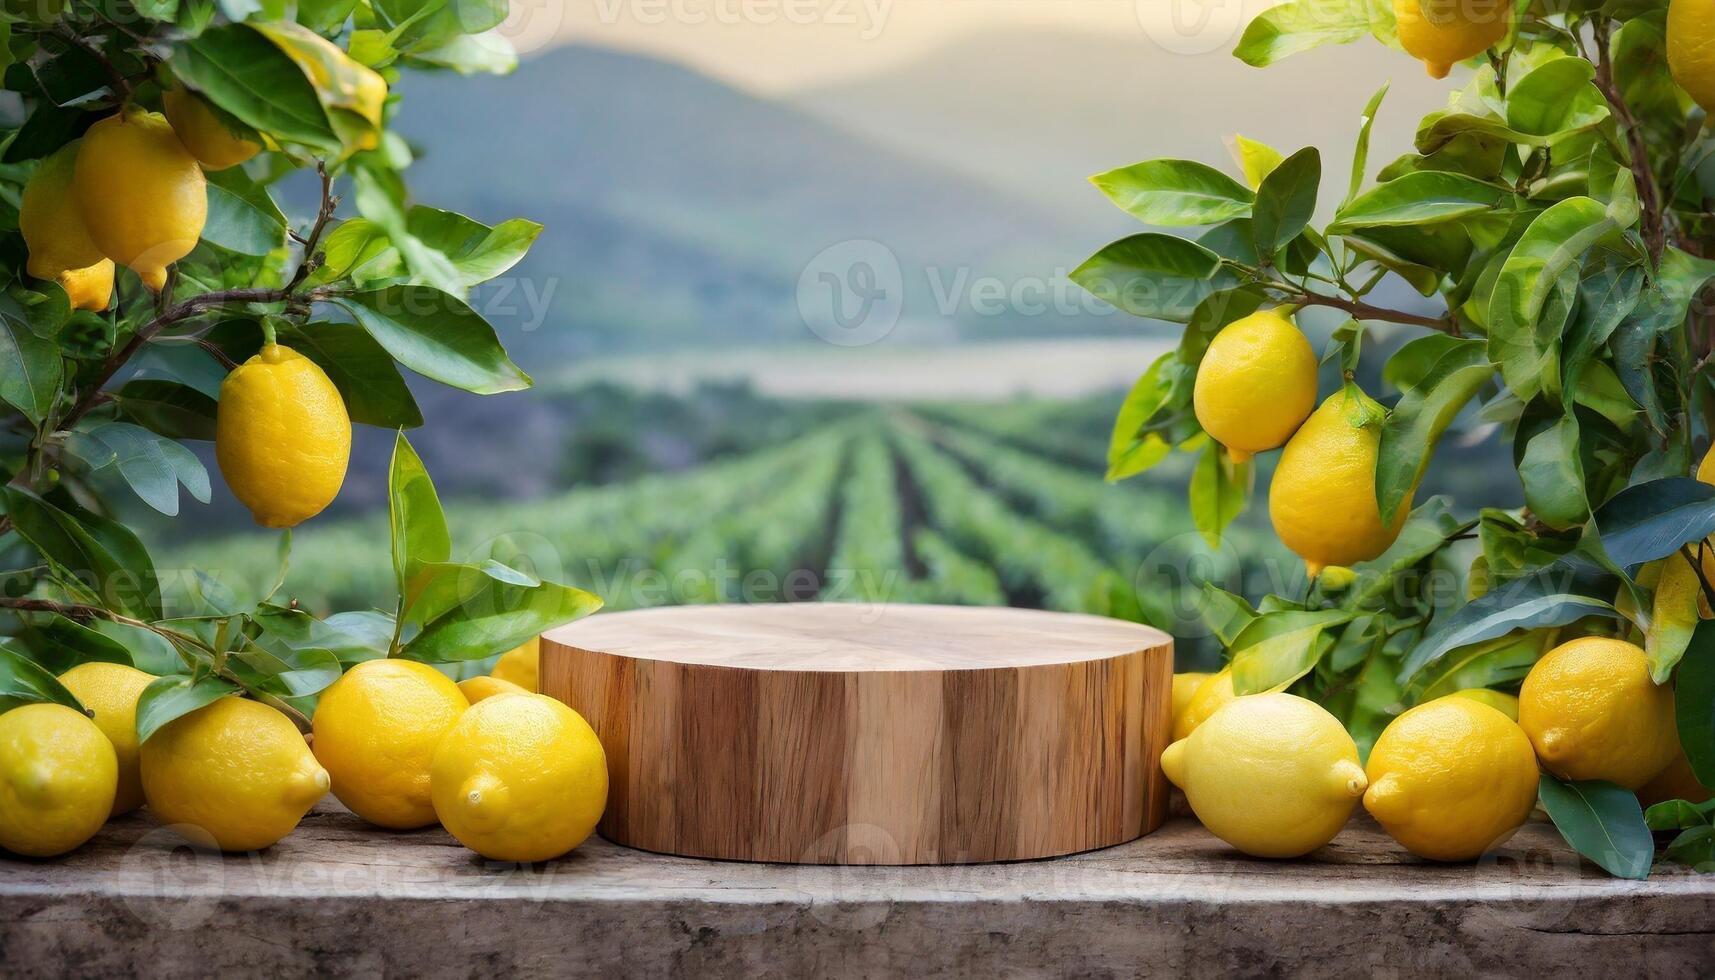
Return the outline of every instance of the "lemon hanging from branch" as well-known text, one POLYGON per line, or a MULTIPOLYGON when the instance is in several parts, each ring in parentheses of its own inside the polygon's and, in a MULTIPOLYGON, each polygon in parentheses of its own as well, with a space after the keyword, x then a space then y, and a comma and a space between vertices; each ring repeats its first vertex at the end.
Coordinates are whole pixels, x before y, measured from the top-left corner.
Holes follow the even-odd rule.
POLYGON ((1280 540, 1304 560, 1313 578, 1326 566, 1345 566, 1377 557, 1397 539, 1410 509, 1411 493, 1385 521, 1376 500, 1375 473, 1384 410, 1352 383, 1323 402, 1286 445, 1272 479, 1269 497, 1270 518, 1280 540))
POLYGON ((251 510, 257 523, 272 528, 290 528, 322 511, 338 494, 349 460, 352 424, 339 392, 319 366, 286 346, 268 342, 259 353, 231 372, 222 385, 217 419, 216 454, 219 467, 234 495, 251 510))
POLYGON ((77 154, 73 189, 79 212, 90 238, 105 256, 136 271, 150 290, 158 293, 164 286, 167 267, 194 250, 207 218, 206 184, 201 168, 162 115, 131 106, 94 124, 86 134, 77 154))
POLYGON ((1715 6, 1703 0, 1672 0, 1668 8, 1666 53, 1669 67, 1674 80, 1706 111, 1715 111, 1715 6))
POLYGON ((1511 6, 1510 0, 1393 0, 1399 41, 1406 51, 1423 62, 1430 76, 1437 79, 1446 78, 1454 64, 1479 55, 1505 38, 1509 30, 1511 6))
POLYGON ((1238 461, 1285 444, 1315 407, 1318 362, 1308 340, 1289 318, 1274 310, 1256 312, 1223 328, 1210 343, 1198 369, 1193 394, 1195 414, 1202 427, 1238 461))

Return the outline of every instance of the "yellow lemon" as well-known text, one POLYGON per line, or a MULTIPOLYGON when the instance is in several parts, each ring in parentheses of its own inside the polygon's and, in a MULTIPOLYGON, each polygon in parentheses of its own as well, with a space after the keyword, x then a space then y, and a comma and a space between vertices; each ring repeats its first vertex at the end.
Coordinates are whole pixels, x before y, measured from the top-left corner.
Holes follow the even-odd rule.
POLYGON ((1223 328, 1213 339, 1198 368, 1193 391, 1195 414, 1201 426, 1237 460, 1284 445, 1315 407, 1318 362, 1310 343, 1290 319, 1273 310, 1254 313, 1223 328))
POLYGON ((80 847, 103 826, 112 809, 118 778, 118 766, 113 746, 87 715, 60 704, 28 704, 0 715, 0 848, 30 857, 52 857, 80 847))
POLYGON ((183 87, 174 87, 163 93, 162 100, 165 115, 182 144, 207 170, 217 171, 241 164, 261 152, 261 144, 249 138, 241 131, 235 132, 202 97, 183 87))
POLYGON ((104 311, 111 302, 114 265, 95 245, 83 223, 73 195, 73 180, 79 141, 75 141, 41 161, 24 188, 19 207, 19 226, 29 253, 26 271, 37 278, 56 281, 65 289, 74 309, 104 311))
POLYGON ((111 815, 117 816, 141 806, 144 802, 139 767, 139 751, 136 728, 136 708, 142 692, 156 677, 127 665, 108 663, 87 663, 74 667, 59 677, 60 681, 86 708, 94 713, 94 722, 113 745, 118 763, 118 786, 111 815))
POLYGON ((159 292, 165 283, 166 267, 195 249, 207 217, 206 181, 196 159, 184 148, 163 115, 130 107, 96 123, 86 132, 76 158, 74 197, 90 238, 105 256, 136 271, 150 290, 159 292))
POLYGON ((578 713, 548 696, 536 694, 507 694, 487 699, 471 707, 447 733, 433 755, 432 782, 434 809, 445 828, 466 847, 492 860, 520 862, 544 861, 560 856, 584 841, 597 825, 607 802, 608 776, 604 751, 594 731, 578 713))
POLYGON ((301 819, 329 790, 329 777, 316 760, 298 729, 280 711, 256 701, 230 695, 180 717, 157 730, 141 747, 141 778, 149 808, 161 823, 190 825, 208 836, 223 851, 248 851, 268 847, 291 833, 301 819))
POLYGON ((1680 799, 1695 803, 1705 802, 1715 795, 1711 790, 1700 782, 1691 768, 1689 761, 1682 751, 1668 767, 1654 777, 1638 791, 1639 801, 1646 807, 1668 800, 1680 799))
POLYGON ((1483 688, 1461 689, 1446 696, 1469 699, 1489 706, 1501 712, 1516 723, 1519 715, 1519 702, 1516 696, 1483 688))
POLYGON ((111 306, 116 265, 110 260, 105 259, 92 266, 80 269, 68 269, 58 275, 57 281, 66 292, 72 309, 100 312, 111 306))
POLYGON ((1411 504, 1410 493, 1387 522, 1382 519, 1376 498, 1375 470, 1379 446, 1381 408, 1352 385, 1325 400, 1286 445, 1271 481, 1269 507, 1272 524, 1281 541, 1304 560, 1312 577, 1328 566, 1345 566, 1375 558, 1393 544, 1405 522, 1411 504))
POLYGON ((480 676, 467 679, 458 683, 458 688, 472 705, 487 698, 506 693, 533 693, 518 685, 503 679, 491 676, 480 676))
MULTIPOLYGON (((1670 0, 1666 25, 1666 51, 1668 64, 1674 80, 1706 111, 1715 112, 1715 7, 1705 0, 1670 0)), ((1699 479, 1704 478, 1700 470, 1699 479)))
POLYGON ((1423 61, 1430 76, 1437 79, 1446 77, 1454 64, 1479 55, 1505 38, 1508 32, 1512 5, 1510 0, 1394 0, 1398 39, 1408 54, 1423 61))
POLYGON ((1176 731, 1180 719, 1199 687, 1212 675, 1199 672, 1185 672, 1173 674, 1171 688, 1171 704, 1173 723, 1176 731))
POLYGON ((1472 860, 1506 839, 1526 820, 1536 802, 1539 777, 1532 745, 1519 726, 1498 710, 1468 696, 1448 696, 1414 707, 1389 723, 1372 748, 1367 767, 1369 786, 1362 799, 1366 808, 1395 840, 1413 853, 1434 861, 1472 860))
POLYGON ((221 472, 235 496, 250 509, 257 524, 272 528, 290 528, 320 512, 333 500, 342 485, 350 455, 351 423, 339 392, 319 366, 284 345, 270 344, 228 375, 221 388, 217 418, 216 455, 221 472))
POLYGON ((1283 858, 1303 855, 1329 842, 1342 828, 1368 785, 1354 741, 1335 717, 1311 701, 1281 692, 1239 697, 1207 719, 1187 738, 1171 743, 1160 759, 1166 776, 1184 791, 1193 812, 1208 830, 1238 849, 1254 856, 1283 858))
POLYGON ((1652 683, 1644 651, 1632 643, 1605 637, 1582 637, 1557 646, 1534 665, 1520 689, 1520 722, 1546 769, 1568 780, 1606 780, 1636 791, 1665 769, 1679 752, 1672 689, 1652 683))
POLYGON ((1213 675, 1205 675, 1206 679, 1191 693, 1183 708, 1174 711, 1173 738, 1179 740, 1188 737, 1197 727, 1218 710, 1236 698, 1230 667, 1226 668, 1213 675))
POLYGON ((435 812, 430 800, 430 763, 437 742, 470 705, 456 683, 426 664, 396 659, 382 659, 358 663, 321 695, 312 723, 315 755, 331 775, 333 792, 348 808, 373 824, 395 829, 413 829, 435 823, 435 812))
POLYGON ((491 672, 491 676, 508 681, 532 693, 539 692, 539 637, 529 640, 498 658, 491 672))

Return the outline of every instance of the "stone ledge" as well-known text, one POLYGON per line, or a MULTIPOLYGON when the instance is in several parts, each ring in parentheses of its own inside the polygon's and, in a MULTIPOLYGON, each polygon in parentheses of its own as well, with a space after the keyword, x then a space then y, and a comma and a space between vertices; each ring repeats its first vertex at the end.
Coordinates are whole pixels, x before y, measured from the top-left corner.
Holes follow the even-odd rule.
POLYGON ((200 974, 227 969, 281 975, 405 975, 534 974, 800 976, 1246 975, 1260 973, 1363 975, 1383 972, 1537 974, 1559 969, 1691 974, 1715 969, 1715 879, 1663 865, 1649 882, 1619 882, 1578 861, 1545 823, 1528 825, 1497 856, 1478 865, 1447 866, 1414 860, 1360 816, 1329 846, 1298 862, 1244 859, 1183 817, 1130 845, 1045 862, 913 868, 829 868, 709 862, 646 854, 594 840, 563 860, 525 867, 485 863, 438 829, 402 834, 375 831, 336 805, 323 805, 285 842, 258 855, 192 854, 140 813, 115 822, 73 856, 42 862, 0 858, 0 972, 10 977, 200 974))

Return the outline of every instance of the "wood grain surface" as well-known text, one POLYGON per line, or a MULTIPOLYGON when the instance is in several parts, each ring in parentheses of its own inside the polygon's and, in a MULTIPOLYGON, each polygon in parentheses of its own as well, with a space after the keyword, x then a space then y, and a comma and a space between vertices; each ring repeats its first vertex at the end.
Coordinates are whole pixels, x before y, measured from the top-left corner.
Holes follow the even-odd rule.
POLYGON ((1165 815, 1166 785, 1157 764, 1170 732, 1171 638, 1149 627, 1097 617, 1026 610, 935 606, 804 603, 663 608, 595 616, 543 636, 541 688, 581 712, 600 735, 608 756, 611 798, 599 831, 613 841, 653 852, 770 862, 889 865, 983 862, 1049 857, 1124 843, 1157 827, 1165 815))

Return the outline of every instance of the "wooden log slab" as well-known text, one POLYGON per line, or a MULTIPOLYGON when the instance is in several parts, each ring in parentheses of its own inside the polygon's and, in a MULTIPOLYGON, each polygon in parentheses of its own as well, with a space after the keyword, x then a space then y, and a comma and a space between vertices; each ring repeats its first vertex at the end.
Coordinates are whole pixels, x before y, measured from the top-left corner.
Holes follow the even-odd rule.
POLYGON ((141 810, 112 822, 86 846, 58 860, 36 861, 0 856, 0 975, 12 980, 66 977, 699 977, 720 978, 1049 977, 1698 976, 1715 965, 1715 878, 1665 863, 1644 883, 1612 879, 1570 853, 1549 824, 1533 821, 1481 864, 1440 866, 1411 857, 1361 814, 1329 846, 1289 863, 1246 858, 1186 818, 1172 818, 1153 834, 1126 845, 1043 862, 912 868, 787 866, 703 861, 650 854, 592 839, 564 859, 528 866, 486 862, 436 828, 401 834, 370 827, 329 799, 282 843, 254 855, 197 854, 141 810))
POLYGON ((599 832, 612 841, 650 851, 711 858, 798 863, 907 865, 1043 858, 1124 843, 1157 827, 1165 815, 1167 787, 1157 762, 1170 734, 1172 640, 1148 626, 1097 617, 1030 610, 932 606, 803 603, 659 608, 591 617, 543 636, 541 689, 583 713, 598 733, 608 754, 611 796, 599 832))

